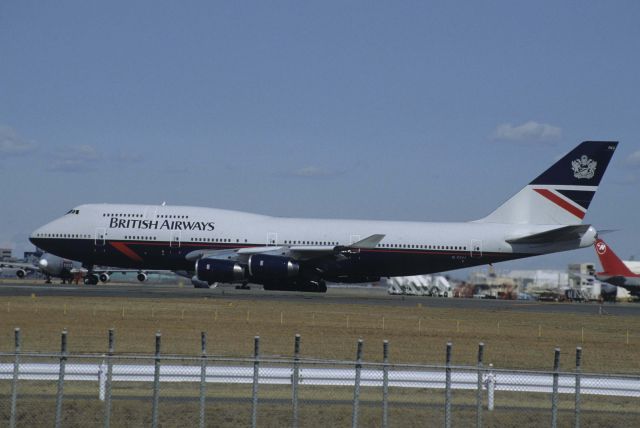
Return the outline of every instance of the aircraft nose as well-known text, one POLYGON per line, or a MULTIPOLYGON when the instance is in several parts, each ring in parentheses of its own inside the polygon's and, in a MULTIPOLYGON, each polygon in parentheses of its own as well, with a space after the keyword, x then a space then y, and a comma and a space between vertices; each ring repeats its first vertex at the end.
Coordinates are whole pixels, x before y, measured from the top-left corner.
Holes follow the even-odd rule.
POLYGON ((33 232, 32 232, 28 239, 32 244, 37 246, 35 241, 34 243, 34 241, 37 235, 36 234, 39 229, 33 232))

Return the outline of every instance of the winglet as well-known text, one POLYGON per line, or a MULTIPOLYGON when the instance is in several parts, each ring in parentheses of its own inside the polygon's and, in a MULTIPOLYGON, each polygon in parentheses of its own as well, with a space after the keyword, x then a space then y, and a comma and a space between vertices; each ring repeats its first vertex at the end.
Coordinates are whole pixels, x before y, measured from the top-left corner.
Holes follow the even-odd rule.
POLYGON ((383 234, 375 234, 356 242, 348 246, 349 248, 368 249, 373 249, 384 239, 385 235, 383 234))

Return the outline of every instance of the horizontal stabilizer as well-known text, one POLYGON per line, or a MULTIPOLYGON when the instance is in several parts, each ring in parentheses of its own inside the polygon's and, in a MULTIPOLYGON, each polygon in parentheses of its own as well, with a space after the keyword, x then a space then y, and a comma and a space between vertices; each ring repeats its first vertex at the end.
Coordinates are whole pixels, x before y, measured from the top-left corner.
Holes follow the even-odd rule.
POLYGON ((569 226, 566 226, 543 232, 516 238, 505 240, 511 244, 541 244, 562 241, 567 241, 580 240, 591 226, 589 225, 573 225, 569 226))

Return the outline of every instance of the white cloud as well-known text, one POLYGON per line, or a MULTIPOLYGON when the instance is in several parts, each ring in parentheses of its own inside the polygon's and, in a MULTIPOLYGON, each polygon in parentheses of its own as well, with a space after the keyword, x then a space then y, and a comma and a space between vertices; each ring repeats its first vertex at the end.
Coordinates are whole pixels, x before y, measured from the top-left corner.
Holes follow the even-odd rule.
POLYGON ((494 132, 492 137, 496 140, 520 142, 552 142, 561 138, 562 134, 562 128, 533 121, 528 121, 528 122, 515 126, 509 123, 499 125, 494 132))
POLYGON ((145 160, 143 156, 139 154, 135 153, 121 152, 114 156, 113 157, 113 161, 117 163, 139 163, 144 161, 145 160))
POLYGON ((61 172, 85 172, 94 170, 98 168, 103 164, 114 164, 121 167, 125 167, 125 164, 131 164, 143 162, 144 158, 140 155, 129 153, 125 153, 111 154, 100 151, 95 146, 85 144, 79 145, 71 145, 58 148, 50 157, 49 170, 61 172))
POLYGON ((293 171, 288 175, 299 177, 313 178, 316 177, 327 177, 335 175, 333 171, 315 166, 307 166, 300 168, 293 171))
POLYGON ((98 167, 97 163, 107 160, 106 158, 98 152, 96 148, 90 145, 76 145, 61 148, 54 157, 49 167, 49 170, 67 172, 81 172, 98 167))
POLYGON ((17 156, 29 154, 36 148, 36 144, 23 138, 17 134, 15 130, 8 126, 0 125, 0 154, 8 156, 17 156))
POLYGON ((627 165, 634 167, 640 167, 640 150, 638 150, 628 156, 625 161, 627 165))

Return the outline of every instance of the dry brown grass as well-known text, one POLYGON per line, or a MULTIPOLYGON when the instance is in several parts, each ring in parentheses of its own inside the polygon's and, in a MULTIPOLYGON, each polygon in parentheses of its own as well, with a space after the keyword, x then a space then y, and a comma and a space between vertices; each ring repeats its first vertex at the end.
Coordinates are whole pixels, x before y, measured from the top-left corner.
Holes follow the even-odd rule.
POLYGON ((354 359, 357 338, 365 339, 365 360, 381 361, 383 339, 390 340, 390 358, 393 363, 443 364, 446 341, 453 341, 453 363, 474 365, 479 341, 486 344, 485 361, 501 368, 525 368, 548 369, 552 367, 554 347, 562 348, 562 369, 571 370, 575 362, 575 346, 584 348, 584 371, 636 373, 640 370, 640 320, 633 317, 504 311, 492 311, 372 305, 324 304, 299 302, 234 299, 230 298, 178 299, 26 297, 0 298, 0 351, 13 351, 13 329, 18 326, 22 329, 23 351, 59 351, 61 329, 68 328, 70 352, 102 353, 107 349, 107 330, 112 327, 116 329, 116 351, 120 353, 153 353, 155 332, 162 332, 162 353, 199 355, 200 331, 208 332, 208 351, 212 354, 230 356, 250 356, 253 351, 253 336, 260 335, 263 355, 292 355, 294 333, 302 334, 302 352, 304 356, 331 359, 354 359))

